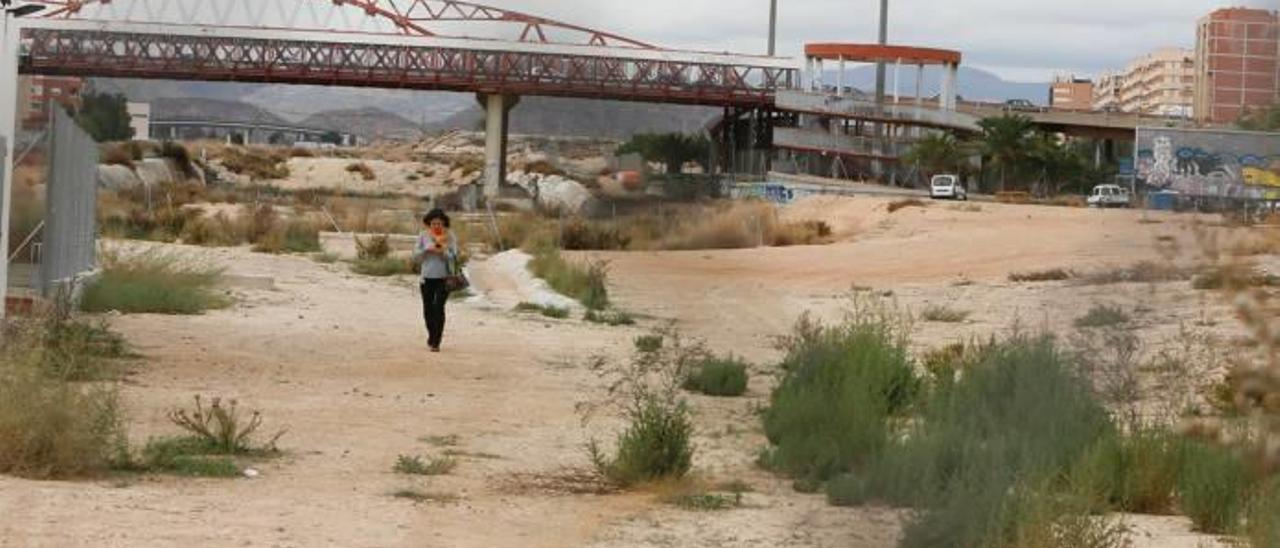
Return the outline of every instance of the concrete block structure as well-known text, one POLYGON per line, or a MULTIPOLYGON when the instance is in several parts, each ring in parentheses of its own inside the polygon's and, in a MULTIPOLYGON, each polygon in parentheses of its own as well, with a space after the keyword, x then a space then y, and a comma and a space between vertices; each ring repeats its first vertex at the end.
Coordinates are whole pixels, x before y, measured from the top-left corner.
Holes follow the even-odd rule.
POLYGON ((1196 48, 1194 53, 1197 83, 1194 90, 1195 117, 1203 123, 1218 124, 1233 124, 1252 108, 1266 107, 1280 100, 1280 12, 1259 9, 1227 8, 1217 10, 1204 17, 1198 23, 1196 48))
POLYGON ((1094 84, 1092 80, 1073 76, 1057 76, 1050 87, 1049 102, 1050 108, 1058 110, 1093 110, 1094 84))

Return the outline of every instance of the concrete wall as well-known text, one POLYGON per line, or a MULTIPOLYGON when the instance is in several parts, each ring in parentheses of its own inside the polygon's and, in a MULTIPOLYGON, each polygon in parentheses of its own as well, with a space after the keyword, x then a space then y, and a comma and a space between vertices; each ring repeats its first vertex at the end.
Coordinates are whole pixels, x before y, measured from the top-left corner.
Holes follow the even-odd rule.
POLYGON ((1185 195, 1264 199, 1280 199, 1280 133, 1176 129, 1170 128, 1139 128, 1137 132, 1136 161, 1138 181, 1150 190, 1173 190, 1185 195))

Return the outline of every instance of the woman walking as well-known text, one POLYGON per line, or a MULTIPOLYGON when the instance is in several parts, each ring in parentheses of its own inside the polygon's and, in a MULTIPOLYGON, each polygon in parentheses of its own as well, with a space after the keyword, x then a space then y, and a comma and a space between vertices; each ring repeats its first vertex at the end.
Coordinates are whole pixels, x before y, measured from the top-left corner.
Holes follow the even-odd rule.
POLYGON ((445 308, 450 292, 448 281, 455 268, 458 255, 456 238, 450 230, 450 219, 442 209, 433 209, 423 218, 424 230, 419 236, 415 249, 414 260, 421 265, 421 278, 420 285, 426 326, 428 333, 428 345, 432 352, 439 352, 442 341, 445 324, 445 308))

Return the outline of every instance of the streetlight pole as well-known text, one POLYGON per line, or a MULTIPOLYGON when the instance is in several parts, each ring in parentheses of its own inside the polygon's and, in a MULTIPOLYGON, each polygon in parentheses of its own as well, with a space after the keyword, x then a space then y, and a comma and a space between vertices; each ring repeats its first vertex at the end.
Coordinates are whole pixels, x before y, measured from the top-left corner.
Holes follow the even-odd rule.
MULTIPOLYGON (((885 102, 886 90, 886 65, 883 60, 879 60, 876 65, 877 69, 876 74, 876 100, 877 104, 882 104, 885 102)), ((878 41, 879 45, 886 45, 888 36, 888 0, 880 0, 879 36, 878 41)))
POLYGON ((0 0, 0 17, 3 21, 0 25, 0 148, 0 198, 0 254, 0 305, 0 318, 4 317, 7 303, 8 267, 8 252, 10 236, 11 203, 13 172, 16 167, 13 163, 15 147, 17 122, 18 60, 21 27, 10 28, 10 20, 41 11, 45 7, 37 4, 28 4, 11 7, 12 0, 0 0))
POLYGON ((771 57, 776 55, 776 41, 777 19, 777 0, 770 0, 770 9, 768 55, 771 57))

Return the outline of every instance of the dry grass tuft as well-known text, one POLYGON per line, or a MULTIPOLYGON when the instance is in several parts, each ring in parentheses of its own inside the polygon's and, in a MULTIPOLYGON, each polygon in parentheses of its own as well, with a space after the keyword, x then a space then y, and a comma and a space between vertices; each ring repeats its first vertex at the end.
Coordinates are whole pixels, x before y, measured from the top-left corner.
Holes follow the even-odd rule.
POLYGON ((919 199, 911 198, 909 199, 902 199, 893 201, 888 204, 887 209, 890 214, 906 208, 916 207, 921 208, 926 208, 927 204, 919 199))
POLYGON ((1074 274, 1072 271, 1060 268, 1055 268, 1038 271, 1016 272, 1010 274, 1008 278, 1011 282, 1019 283, 1030 282, 1039 282, 1062 281, 1072 278, 1074 274))
POLYGON ((345 169, 348 173, 358 174, 364 181, 372 181, 376 179, 376 176, 372 168, 367 164, 363 162, 353 162, 355 163, 348 164, 345 169))

